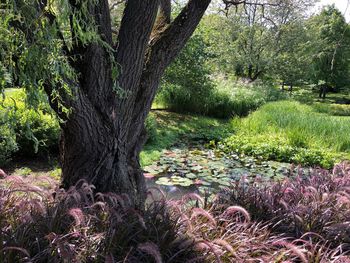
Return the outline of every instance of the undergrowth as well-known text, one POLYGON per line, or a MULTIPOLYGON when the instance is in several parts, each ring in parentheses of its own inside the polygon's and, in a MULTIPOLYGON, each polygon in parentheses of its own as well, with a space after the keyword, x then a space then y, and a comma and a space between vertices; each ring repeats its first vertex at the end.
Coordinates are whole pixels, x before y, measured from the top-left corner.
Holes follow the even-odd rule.
POLYGON ((51 151, 57 151, 58 147, 59 128, 59 124, 57 119, 54 115, 48 104, 43 102, 44 98, 41 98, 41 102, 38 103, 37 107, 30 107, 26 103, 27 97, 24 90, 20 89, 13 89, 5 92, 5 99, 0 101, 0 124, 1 128, 0 133, 0 165, 4 164, 15 154, 27 157, 33 157, 39 155, 44 155, 51 151))
POLYGON ((163 193, 157 189, 149 189, 147 205, 145 211, 138 211, 130 207, 128 196, 111 194, 93 194, 94 187, 82 181, 67 191, 57 188, 54 192, 31 185, 19 177, 9 176, 0 182, 0 262, 157 262, 298 262, 309 263, 348 262, 349 243, 350 191, 350 169, 348 164, 344 163, 335 167, 332 173, 319 169, 308 176, 299 171, 296 180, 287 179, 270 187, 264 186, 258 180, 252 185, 247 185, 244 179, 222 192, 211 203, 194 193, 183 196, 181 200, 166 200, 163 193))

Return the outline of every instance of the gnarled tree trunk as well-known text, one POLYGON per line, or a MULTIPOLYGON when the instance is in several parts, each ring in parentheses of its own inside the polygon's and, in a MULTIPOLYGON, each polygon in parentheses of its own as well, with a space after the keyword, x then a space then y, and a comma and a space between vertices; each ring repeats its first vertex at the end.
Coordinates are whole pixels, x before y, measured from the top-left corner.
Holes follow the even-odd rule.
MULTIPOLYGON (((192 34, 198 24, 211 0, 190 0, 184 9, 174 21, 170 21, 170 0, 128 0, 125 7, 114 55, 119 67, 118 86, 117 91, 112 78, 112 67, 107 49, 93 42, 87 46, 76 44, 71 52, 75 56, 70 62, 79 75, 79 80, 76 86, 74 98, 65 100, 66 105, 71 108, 72 112, 62 124, 61 154, 63 178, 62 184, 67 189, 82 179, 96 186, 96 192, 112 192, 129 195, 132 204, 136 207, 142 208, 146 195, 145 182, 139 162, 139 155, 146 138, 144 123, 149 112, 161 77, 166 68, 178 54, 192 34), (157 14, 162 15, 157 20, 157 14)), ((115 46, 112 42, 112 36, 108 0, 99 0, 98 4, 90 6, 90 11, 96 22, 101 38, 111 46, 115 46)), ((72 8, 79 8, 79 1, 70 0, 72 8)))

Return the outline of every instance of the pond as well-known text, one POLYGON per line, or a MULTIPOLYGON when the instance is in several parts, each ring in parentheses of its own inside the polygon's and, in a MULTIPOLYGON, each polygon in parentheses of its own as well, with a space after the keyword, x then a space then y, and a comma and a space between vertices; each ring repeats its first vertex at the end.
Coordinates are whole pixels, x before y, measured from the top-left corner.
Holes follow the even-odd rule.
POLYGON ((197 193, 201 195, 217 193, 221 189, 229 186, 233 183, 243 180, 247 182, 254 182, 267 183, 273 181, 281 180, 295 172, 291 173, 291 169, 301 169, 304 173, 311 168, 304 168, 296 167, 288 163, 284 163, 271 161, 266 161, 248 156, 240 155, 233 153, 225 153, 217 148, 210 149, 201 144, 187 145, 177 145, 168 150, 163 150, 161 158, 151 165, 144 167, 145 175, 148 187, 157 187, 164 191, 169 198, 181 198, 182 195, 189 193, 197 193))

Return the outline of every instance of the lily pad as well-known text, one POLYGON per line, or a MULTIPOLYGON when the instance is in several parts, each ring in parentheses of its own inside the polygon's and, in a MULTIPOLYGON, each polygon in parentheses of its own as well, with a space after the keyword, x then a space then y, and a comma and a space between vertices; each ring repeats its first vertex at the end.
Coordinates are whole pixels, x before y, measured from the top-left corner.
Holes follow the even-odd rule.
POLYGON ((186 177, 190 179, 194 179, 197 178, 197 175, 193 173, 189 173, 185 175, 186 177))

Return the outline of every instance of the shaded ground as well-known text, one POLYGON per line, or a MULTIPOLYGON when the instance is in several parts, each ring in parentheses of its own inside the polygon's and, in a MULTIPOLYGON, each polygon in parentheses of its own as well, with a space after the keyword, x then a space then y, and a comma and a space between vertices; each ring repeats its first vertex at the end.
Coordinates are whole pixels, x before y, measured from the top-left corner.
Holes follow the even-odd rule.
MULTIPOLYGON (((222 140, 233 133, 228 122, 222 121, 216 119, 171 113, 164 111, 153 111, 152 115, 155 120, 155 130, 141 155, 146 178, 149 187, 159 187, 170 197, 181 197, 184 193, 194 192, 203 195, 214 193, 224 187, 228 187, 232 183, 243 178, 248 181, 254 181, 267 182, 281 179, 289 174, 290 164, 262 160, 248 156, 226 153, 217 146, 217 142, 222 140)), ((58 186, 61 172, 57 159, 38 158, 34 159, 14 159, 4 170, 10 175, 20 176, 24 180, 46 188, 54 188, 58 186)))

